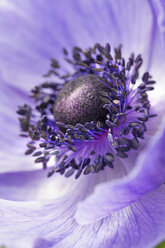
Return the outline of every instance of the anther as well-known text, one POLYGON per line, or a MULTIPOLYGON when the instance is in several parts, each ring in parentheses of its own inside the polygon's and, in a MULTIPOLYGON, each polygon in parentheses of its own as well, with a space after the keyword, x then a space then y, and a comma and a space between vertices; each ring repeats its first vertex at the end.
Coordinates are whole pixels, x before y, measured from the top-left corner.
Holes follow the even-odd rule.
POLYGON ((43 169, 47 169, 47 164, 51 156, 56 157, 55 165, 48 174, 48 177, 56 173, 64 174, 66 178, 74 175, 75 179, 79 178, 81 174, 97 173, 105 168, 106 166, 112 169, 115 165, 115 161, 117 156, 123 159, 127 158, 131 150, 137 150, 140 145, 140 140, 145 139, 146 123, 151 118, 157 115, 149 110, 152 108, 148 98, 148 91, 152 91, 155 82, 147 71, 142 75, 142 82, 137 87, 133 87, 140 75, 139 71, 142 64, 143 60, 141 55, 136 56, 132 53, 127 63, 122 56, 121 45, 114 50, 114 59, 111 53, 111 48, 108 43, 104 46, 97 43, 92 48, 84 49, 77 47, 73 47, 71 57, 65 48, 63 49, 64 59, 74 68, 74 73, 66 72, 63 76, 59 70, 60 65, 57 60, 51 58, 51 69, 44 76, 48 77, 52 75, 56 76, 56 82, 45 82, 31 90, 31 96, 36 104, 34 109, 27 105, 20 106, 17 112, 20 116, 20 125, 22 130, 21 137, 30 137, 32 141, 28 143, 25 155, 31 154, 35 159, 35 163, 42 163, 43 169))

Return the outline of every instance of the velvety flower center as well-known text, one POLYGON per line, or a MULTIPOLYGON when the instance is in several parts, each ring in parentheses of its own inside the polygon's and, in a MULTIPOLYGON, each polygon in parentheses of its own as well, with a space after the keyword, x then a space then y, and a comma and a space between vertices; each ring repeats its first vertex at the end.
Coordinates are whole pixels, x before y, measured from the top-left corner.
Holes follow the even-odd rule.
POLYGON ((62 89, 58 93, 54 106, 53 110, 55 119, 55 121, 75 125, 78 123, 84 124, 91 121, 105 121, 106 117, 106 114, 108 114, 107 110, 103 108, 104 102, 103 103, 101 92, 108 92, 110 91, 108 87, 104 86, 104 84, 99 81, 99 77, 90 74, 88 75, 80 76, 66 83, 62 89))

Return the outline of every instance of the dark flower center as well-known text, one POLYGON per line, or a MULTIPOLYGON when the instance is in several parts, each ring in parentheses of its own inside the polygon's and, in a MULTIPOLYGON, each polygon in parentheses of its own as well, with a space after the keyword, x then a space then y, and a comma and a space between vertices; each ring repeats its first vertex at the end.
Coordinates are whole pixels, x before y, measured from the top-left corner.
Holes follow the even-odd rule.
POLYGON ((108 114, 107 110, 103 108, 104 103, 102 100, 102 96, 100 92, 104 91, 108 93, 109 89, 101 83, 99 77, 90 74, 88 75, 80 76, 66 83, 62 89, 58 93, 54 106, 53 110, 56 123, 57 122, 62 122, 66 124, 76 125, 78 123, 84 124, 91 121, 105 121, 106 117, 106 114, 108 114))

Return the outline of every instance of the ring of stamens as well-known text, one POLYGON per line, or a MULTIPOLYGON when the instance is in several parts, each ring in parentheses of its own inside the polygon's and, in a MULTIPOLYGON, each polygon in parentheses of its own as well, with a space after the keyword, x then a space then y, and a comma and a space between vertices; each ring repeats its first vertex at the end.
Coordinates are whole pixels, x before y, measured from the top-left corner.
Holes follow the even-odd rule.
MULTIPOLYGON (((72 60, 68 55, 68 51, 64 49, 65 60, 73 66, 76 71, 72 74, 61 75, 58 71, 60 68, 58 62, 52 58, 51 63, 51 70, 44 76, 47 77, 54 75, 60 80, 64 80, 64 84, 51 82, 46 82, 34 88, 31 93, 31 97, 35 100, 36 104, 35 111, 28 105, 21 106, 17 112, 21 115, 20 121, 22 130, 21 136, 30 137, 31 141, 27 144, 28 148, 25 154, 33 154, 36 163, 42 162, 45 169, 50 157, 56 155, 56 165, 49 171, 48 176, 52 175, 54 172, 58 172, 68 177, 75 173, 76 180, 82 174, 96 173, 108 166, 113 169, 116 156, 123 158, 128 158, 128 153, 131 149, 136 150, 139 146, 140 139, 144 139, 144 134, 146 130, 146 122, 152 117, 157 115, 151 114, 150 103, 148 99, 147 91, 153 90, 153 84, 155 84, 148 72, 143 73, 142 83, 136 87, 135 85, 139 75, 139 69, 142 64, 141 54, 136 57, 132 53, 127 63, 122 57, 120 45, 115 51, 115 58, 112 57, 109 43, 104 47, 96 43, 95 47, 84 50, 78 47, 73 48, 72 60), (74 111, 68 112, 67 107, 70 101, 65 101, 67 97, 66 88, 71 89, 73 85, 77 85, 82 81, 81 86, 85 87, 90 85, 89 81, 94 79, 90 86, 90 91, 95 90, 95 85, 94 80, 98 82, 97 92, 94 96, 98 101, 92 113, 91 101, 89 105, 90 112, 86 114, 88 107, 79 115, 70 115, 74 111), (36 112, 40 115, 38 120, 36 112), (97 108, 99 113, 97 116, 97 108)), ((75 95, 75 86, 68 97, 75 95)), ((77 92, 81 97, 81 89, 77 92)), ((80 106, 84 106, 84 102, 80 102, 80 106)), ((70 107, 75 111, 75 106, 70 107)), ((83 98, 87 92, 85 91, 83 98)))

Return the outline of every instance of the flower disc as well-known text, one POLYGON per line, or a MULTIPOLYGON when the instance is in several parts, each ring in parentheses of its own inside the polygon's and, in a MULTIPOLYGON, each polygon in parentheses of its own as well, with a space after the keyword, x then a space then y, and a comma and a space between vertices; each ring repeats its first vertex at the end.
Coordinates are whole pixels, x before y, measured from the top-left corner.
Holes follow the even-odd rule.
POLYGON ((104 103, 102 100, 102 95, 99 93, 103 91, 107 92, 110 90, 100 81, 101 79, 95 75, 88 75, 80 76, 66 83, 63 88, 59 92, 55 101, 54 108, 54 113, 55 121, 64 122, 62 123, 75 125, 78 123, 84 124, 91 121, 105 121, 108 111, 103 108, 104 103))

